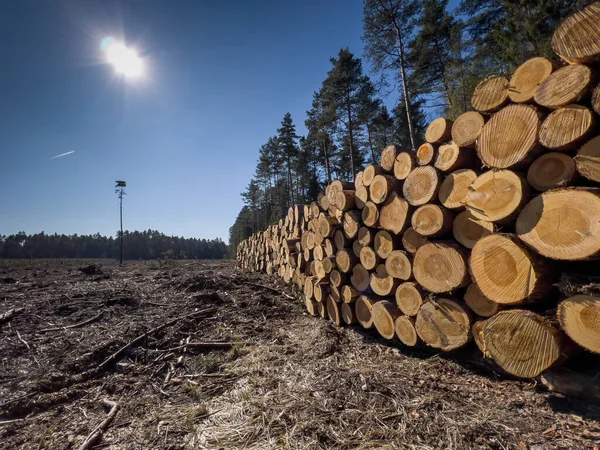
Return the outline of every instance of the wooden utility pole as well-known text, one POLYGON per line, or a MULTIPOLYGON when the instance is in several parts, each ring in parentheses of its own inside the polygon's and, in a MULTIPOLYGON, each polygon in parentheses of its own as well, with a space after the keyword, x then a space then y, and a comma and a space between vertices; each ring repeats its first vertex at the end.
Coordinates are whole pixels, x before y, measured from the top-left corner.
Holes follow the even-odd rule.
POLYGON ((122 215, 123 209, 123 196, 127 194, 124 191, 124 187, 126 187, 126 181, 116 181, 116 187, 115 191, 118 195, 120 202, 120 264, 123 265, 123 213, 122 215))

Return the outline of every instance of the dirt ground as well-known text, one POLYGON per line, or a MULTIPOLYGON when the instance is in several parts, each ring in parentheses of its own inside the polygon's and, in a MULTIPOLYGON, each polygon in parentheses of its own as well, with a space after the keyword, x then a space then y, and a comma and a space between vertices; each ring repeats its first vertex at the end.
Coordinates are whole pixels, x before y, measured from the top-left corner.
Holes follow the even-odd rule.
POLYGON ((117 415, 95 445, 95 449, 271 449, 275 448, 398 449, 600 449, 600 408, 547 392, 533 382, 508 379, 450 356, 400 349, 359 328, 338 328, 330 322, 307 316, 301 303, 290 296, 290 288, 274 278, 237 271, 232 261, 206 262, 127 262, 122 268, 110 261, 96 261, 87 274, 81 271, 90 261, 0 261, 0 314, 19 307, 11 320, 0 323, 0 449, 77 449, 110 412, 104 399, 118 403, 117 415), (129 342, 132 346, 109 358, 129 342))

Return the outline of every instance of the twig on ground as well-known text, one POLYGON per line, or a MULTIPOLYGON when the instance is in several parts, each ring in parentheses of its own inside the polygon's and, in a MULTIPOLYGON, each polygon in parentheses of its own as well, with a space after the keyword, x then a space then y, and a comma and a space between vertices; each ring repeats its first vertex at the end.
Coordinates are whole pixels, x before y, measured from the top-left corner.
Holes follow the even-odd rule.
POLYGON ((19 419, 16 419, 4 421, 0 421, 0 426, 3 425, 7 425, 20 422, 26 420, 23 418, 19 419))
POLYGON ((191 342, 175 347, 162 350, 167 352, 169 351, 173 351, 189 347, 195 348, 208 349, 229 349, 235 346, 237 344, 233 342, 191 342))
POLYGON ((31 348, 29 344, 22 338, 18 330, 17 329, 16 333, 19 340, 20 341, 29 349, 27 350, 31 350, 31 348))
POLYGON ((118 358, 127 350, 140 342, 149 336, 165 328, 174 324, 183 319, 195 317, 212 312, 217 311, 215 307, 202 310, 186 315, 178 317, 172 320, 150 330, 137 337, 111 355, 102 362, 95 370, 97 372, 103 369, 118 358))
POLYGON ((0 324, 10 321, 16 315, 20 313, 25 309, 23 308, 13 308, 15 309, 8 310, 6 313, 0 314, 0 324))
POLYGON ((105 312, 100 312, 99 314, 93 317, 82 322, 76 323, 72 325, 61 327, 48 328, 37 331, 40 333, 43 333, 71 329, 81 327, 93 322, 99 319, 104 313, 105 312))
POLYGON ((118 410, 118 403, 111 401, 105 398, 102 403, 111 408, 108 415, 105 420, 92 431, 81 445, 78 450, 86 450, 92 448, 96 442, 100 439, 102 435, 106 430, 116 415, 118 410))
POLYGON ((13 399, 0 404, 0 409, 12 403, 25 399, 38 394, 37 390, 33 392, 17 397, 13 399))
POLYGON ((270 291, 284 296, 290 299, 294 300, 294 298, 288 294, 277 289, 272 287, 263 285, 258 283, 248 282, 244 283, 253 286, 262 288, 270 291))

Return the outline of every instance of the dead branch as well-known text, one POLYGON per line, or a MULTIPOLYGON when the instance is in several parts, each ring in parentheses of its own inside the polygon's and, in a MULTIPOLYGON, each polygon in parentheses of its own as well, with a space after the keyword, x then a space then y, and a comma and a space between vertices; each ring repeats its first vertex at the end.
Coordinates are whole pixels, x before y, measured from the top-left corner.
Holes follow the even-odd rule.
POLYGON ((13 308, 15 309, 8 310, 6 313, 0 314, 0 324, 10 321, 17 314, 21 313, 24 309, 25 308, 13 308))
POLYGON ((175 347, 163 350, 161 351, 172 351, 190 347, 192 348, 211 349, 229 349, 235 346, 237 344, 233 342, 191 342, 175 347))
POLYGON ((21 342, 26 346, 28 350, 31 350, 31 348, 29 344, 22 338, 18 330, 17 329, 16 333, 19 340, 21 342))
POLYGON ((216 311, 218 309, 213 307, 198 311, 194 313, 178 317, 170 321, 152 329, 137 337, 114 353, 102 362, 94 371, 97 372, 103 369, 118 358, 127 350, 140 342, 149 336, 186 318, 192 318, 216 311))
POLYGON ((43 333, 71 329, 81 327, 93 322, 99 319, 104 313, 105 312, 100 312, 99 314, 91 318, 84 321, 67 326, 61 327, 48 328, 37 331, 40 333, 43 333))
POLYGON ((13 424, 14 423, 18 423, 23 421, 26 419, 20 418, 22 419, 17 419, 2 421, 0 421, 0 426, 5 425, 13 424))
POLYGON ((101 437, 108 427, 113 420, 117 413, 118 409, 118 403, 112 401, 105 399, 102 401, 104 405, 111 407, 108 415, 105 420, 92 431, 85 440, 79 448, 79 450, 86 450, 92 448, 101 437))

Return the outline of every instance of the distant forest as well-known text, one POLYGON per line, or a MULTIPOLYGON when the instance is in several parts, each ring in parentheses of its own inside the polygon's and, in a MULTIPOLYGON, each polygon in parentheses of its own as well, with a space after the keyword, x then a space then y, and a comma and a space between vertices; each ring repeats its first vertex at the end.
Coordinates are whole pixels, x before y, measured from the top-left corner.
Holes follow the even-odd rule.
MULTIPOLYGON (((64 235, 39 233, 31 235, 22 232, 8 236, 0 236, 0 258, 119 258, 120 251, 118 233, 116 238, 103 236, 99 234, 89 235, 64 235)), ((164 258, 171 259, 219 259, 228 257, 227 245, 220 239, 211 240, 168 236, 153 230, 138 232, 124 231, 124 258, 131 260, 164 258)))
POLYGON ((414 149, 424 141, 424 132, 429 121, 439 115, 454 119, 471 108, 471 97, 475 86, 487 76, 498 74, 509 75, 525 60, 539 55, 557 61, 551 49, 552 33, 562 19, 591 2, 583 0, 462 0, 456 10, 448 12, 448 0, 363 0, 363 29, 364 55, 377 79, 372 81, 364 72, 362 60, 345 48, 330 59, 331 67, 320 87, 314 93, 311 106, 304 119, 307 132, 305 136, 298 136, 292 116, 286 113, 277 132, 260 147, 255 173, 242 195, 244 205, 230 231, 230 246, 235 250, 239 242, 283 217, 290 205, 313 201, 326 184, 335 179, 351 180, 366 165, 378 162, 380 152, 391 143, 414 149), (390 112, 381 97, 395 98, 395 105, 390 112))

